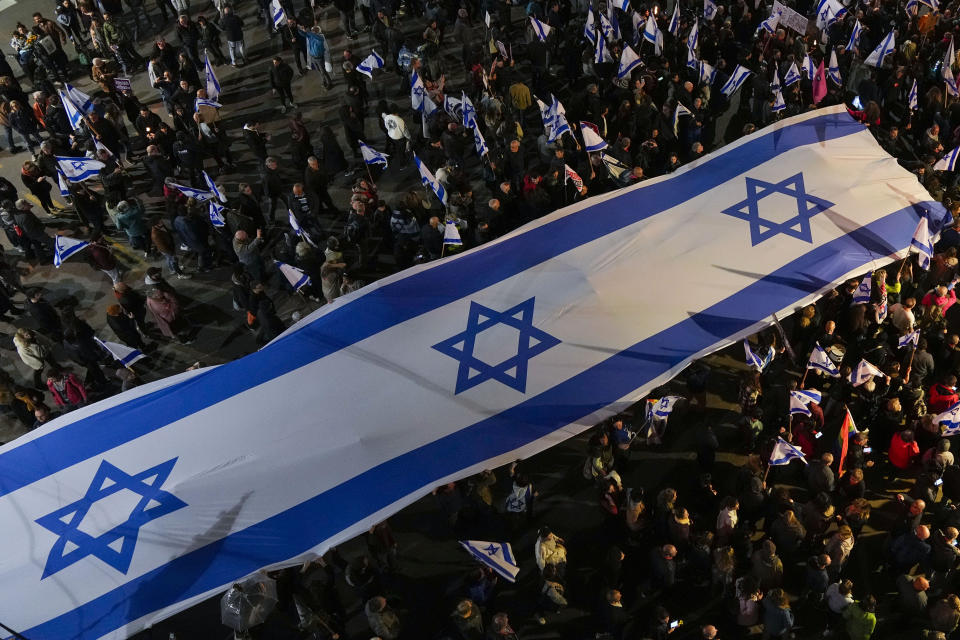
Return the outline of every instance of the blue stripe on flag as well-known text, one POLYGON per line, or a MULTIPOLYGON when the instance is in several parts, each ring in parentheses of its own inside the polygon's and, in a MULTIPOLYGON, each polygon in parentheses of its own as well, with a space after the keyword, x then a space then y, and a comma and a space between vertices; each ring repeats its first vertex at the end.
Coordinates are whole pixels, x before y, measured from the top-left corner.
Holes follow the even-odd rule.
MULTIPOLYGON (((272 343, 270 348, 198 375, 174 387, 163 389, 89 416, 0 454, 0 492, 1 496, 157 429, 353 344, 390 327, 472 294, 565 252, 681 204, 693 194, 702 193, 796 147, 863 132, 862 126, 845 113, 820 116, 771 132, 674 174, 670 179, 639 187, 634 191, 578 211, 442 265, 442 277, 431 268, 399 279, 332 310, 306 327, 272 343), (130 428, 118 430, 114 423, 121 418, 130 428), (176 403, 158 400, 176 393, 176 403), (320 332, 329 338, 319 342, 314 337, 320 332), (402 308, 394 302, 399 299, 409 301, 402 308), (432 296, 421 295, 428 288, 432 296)), ((932 203, 927 205, 934 210, 941 205, 932 203)))
MULTIPOLYGON (((415 492, 434 485, 441 478, 526 445, 595 412, 665 374, 716 343, 719 337, 746 333, 774 313, 822 289, 868 261, 888 257, 895 250, 879 239, 910 236, 916 224, 918 211, 938 205, 932 200, 904 208, 818 247, 718 303, 622 351, 542 393, 479 422, 382 463, 317 496, 251 526, 188 553, 50 621, 21 632, 27 637, 94 639, 148 613, 204 593, 275 562, 298 555, 366 517, 415 492), (314 522, 317 526, 303 527, 302 522, 314 522)), ((219 401, 210 377, 218 372, 232 378, 239 375, 234 365, 253 360, 250 356, 173 386, 185 409, 195 404, 193 396, 204 395, 204 407, 219 401), (194 394, 182 391, 194 386, 194 394)), ((98 442, 97 452, 117 446, 116 437, 101 442, 100 434, 87 432, 84 438, 71 444, 80 452, 48 451, 40 456, 89 458, 89 443, 98 442)), ((146 407, 148 420, 157 415, 166 425, 172 412, 152 394, 129 402, 146 407)), ((293 355, 279 357, 273 347, 257 353, 272 355, 270 364, 291 371, 293 355)), ((26 444, 30 458, 40 463, 38 441, 59 434, 64 428, 26 444)), ((257 384, 264 364, 258 360, 249 368, 250 386, 257 384)), ((300 331, 279 342, 302 350, 302 342, 289 339, 308 332, 300 331)), ((361 332, 370 329, 368 316, 353 315, 361 332)), ((7 472, 17 449, 4 455, 1 477, 7 472)), ((603 219, 591 207, 593 225, 603 219)), ((138 425, 129 416, 125 425, 138 425)))

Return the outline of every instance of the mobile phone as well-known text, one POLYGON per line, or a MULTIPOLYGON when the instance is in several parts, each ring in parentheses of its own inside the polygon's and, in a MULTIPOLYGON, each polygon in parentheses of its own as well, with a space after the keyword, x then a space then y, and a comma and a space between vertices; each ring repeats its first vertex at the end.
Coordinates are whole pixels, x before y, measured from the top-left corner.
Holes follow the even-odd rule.
POLYGON ((681 621, 675 620, 670 623, 670 628, 676 628, 679 626, 680 622, 681 621))
POLYGON ((822 437, 822 432, 815 432, 815 438, 818 439, 822 437))
POLYGON ((939 486, 942 485, 943 481, 943 479, 942 478, 938 478, 934 483, 935 486, 939 486))
POLYGON ((870 447, 864 447, 863 450, 863 452, 868 454, 872 452, 872 448, 870 447))

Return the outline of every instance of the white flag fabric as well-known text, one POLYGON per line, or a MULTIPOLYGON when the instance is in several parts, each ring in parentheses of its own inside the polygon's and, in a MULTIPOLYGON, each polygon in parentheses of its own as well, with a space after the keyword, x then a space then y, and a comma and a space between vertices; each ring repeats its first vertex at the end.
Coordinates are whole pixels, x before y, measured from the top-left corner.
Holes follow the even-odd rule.
POLYGON ((913 83, 910 91, 908 95, 908 105, 909 109, 914 110, 918 109, 918 91, 916 78, 913 83))
POLYGON ((917 251, 919 266, 925 270, 929 270, 934 251, 934 244, 932 240, 928 220, 923 216, 918 223, 911 240, 911 248, 917 251))
POLYGON ((201 170, 201 175, 208 188, 209 193, 216 199, 225 204, 228 202, 226 195, 222 193, 214 181, 205 170, 201 170))
POLYGON ((499 575, 508 581, 514 583, 519 572, 519 568, 510 544, 472 540, 463 540, 459 543, 477 560, 491 568, 499 575))
POLYGON ((475 144, 475 148, 478 154, 481 158, 490 152, 486 144, 485 139, 476 121, 474 121, 470 131, 472 131, 475 144))
POLYGON ((692 112, 680 102, 678 101, 673 114, 673 126, 674 136, 679 135, 679 127, 680 117, 685 116, 692 116, 692 112))
POLYGON ((934 164, 933 169, 937 171, 955 171, 957 167, 957 162, 960 157, 960 145, 949 152, 941 158, 934 164))
POLYGON ((898 348, 903 348, 909 346, 917 347, 920 336, 920 333, 918 329, 916 329, 902 336, 898 339, 898 348))
POLYGON ((840 105, 806 112, 754 132, 670 174, 564 207, 477 248, 393 274, 319 308, 265 347, 239 360, 153 382, 67 413, 0 448, 0 518, 5 530, 0 555, 0 595, 4 623, 30 639, 120 640, 223 590, 261 568, 291 567, 357 535, 439 486, 532 455, 586 430, 646 397, 693 361, 761 330, 772 317, 809 304, 836 284, 904 257, 922 208, 937 232, 951 217, 912 175, 881 149, 871 134, 840 105), (649 299, 631 294, 649 283, 650 273, 670 273, 670 284, 657 295, 657 313, 649 313, 649 299), (363 411, 350 401, 360 388, 379 390, 363 397, 363 411), (797 217, 784 216, 785 197, 799 204, 797 217))
POLYGON ((444 206, 447 202, 447 194, 445 189, 435 177, 428 167, 414 154, 414 161, 421 176, 421 183, 432 190, 444 206))
POLYGON ((838 86, 842 86, 842 77, 840 73, 839 65, 837 57, 836 50, 832 48, 829 60, 829 65, 827 71, 828 77, 838 86))
POLYGON ((424 100, 427 99, 427 94, 424 83, 417 72, 413 70, 411 77, 411 97, 412 109, 422 111, 424 107, 424 100))
POLYGON ((357 65, 356 69, 358 72, 368 76, 372 81, 373 77, 373 70, 384 68, 384 61, 380 55, 374 50, 357 65))
POLYGON ((832 377, 840 377, 840 371, 836 365, 829 357, 824 349, 816 342, 814 348, 811 354, 806 368, 815 370, 832 377))
POLYGON ((374 149, 361 140, 358 140, 362 156, 367 165, 376 164, 381 164, 387 167, 388 165, 388 155, 380 152, 374 149))
POLYGON ((736 90, 740 88, 752 72, 748 69, 738 64, 728 80, 721 89, 721 91, 725 96, 730 97, 736 90))
POLYGON ((221 92, 221 87, 209 58, 207 51, 204 50, 205 85, 206 94, 210 100, 217 101, 221 92))
POLYGON ((277 260, 273 260, 278 269, 284 276, 293 289, 298 292, 305 286, 309 286, 312 282, 311 278, 301 269, 289 264, 277 260))
POLYGON ((813 62, 809 55, 810 54, 805 55, 801 64, 801 67, 808 80, 812 80, 816 72, 816 67, 813 62))
POLYGON ((717 6, 713 0, 704 0, 704 6, 703 11, 705 20, 712 21, 716 15, 717 11, 717 6))
POLYGON ((956 60, 956 57, 953 38, 951 37, 942 62, 941 69, 941 75, 945 80, 949 71, 951 79, 953 80, 952 67, 956 60))
POLYGON ((777 113, 786 109, 785 101, 781 91, 778 88, 775 93, 774 103, 771 108, 771 112, 777 113))
POLYGON ((943 67, 942 74, 945 84, 946 93, 950 96, 957 97, 960 93, 958 90, 957 83, 951 68, 949 67, 943 67))
POLYGON ((584 141, 584 147, 587 152, 599 151, 608 147, 608 144, 599 134, 593 124, 581 122, 580 127, 582 136, 584 141))
MULTIPOLYGON (((71 128, 75 129, 79 127, 83 120, 84 112, 73 100, 68 94, 61 90, 58 93, 70 124, 71 128)), ((90 106, 92 110, 92 104, 90 106)))
POLYGON ((446 220, 443 238, 443 246, 462 246, 462 242, 458 227, 453 220, 446 220))
POLYGON ((894 51, 895 47, 895 35, 894 30, 891 30, 869 56, 864 60, 864 64, 878 68, 882 66, 884 61, 888 55, 894 51))
POLYGON ((288 221, 291 228, 297 236, 312 246, 316 248, 317 244, 312 240, 307 231, 303 229, 292 210, 288 210, 288 221))
POLYGON ((934 423, 942 425, 945 429, 941 435, 944 437, 949 437, 960 433, 960 401, 943 412, 933 417, 934 423))
POLYGON ((812 389, 805 389, 803 390, 791 390, 790 395, 790 414, 794 415, 798 414, 810 416, 811 412, 808 406, 811 403, 820 404, 822 400, 822 396, 819 391, 812 389))
POLYGON ((759 25, 758 30, 763 30, 770 34, 774 34, 778 26, 781 15, 780 11, 770 13, 772 14, 759 25))
POLYGON ((659 399, 648 401, 646 409, 645 417, 647 421, 658 419, 667 420, 679 401, 685 399, 681 396, 665 396, 659 399))
POLYGON ((279 0, 273 0, 270 4, 270 8, 272 23, 275 30, 287 24, 288 19, 284 10, 279 0))
POLYGON ((654 45, 655 55, 660 55, 663 47, 663 35, 657 24, 653 14, 650 14, 647 19, 643 33, 643 38, 654 45))
POLYGON ((770 466, 779 466, 788 464, 793 460, 798 459, 807 464, 805 457, 800 449, 792 445, 783 439, 779 437, 771 453, 769 461, 770 466))
POLYGON ((124 344, 114 342, 104 341, 94 336, 95 341, 114 358, 124 366, 128 367, 147 356, 139 350, 128 346, 124 344))
POLYGON ((860 37, 862 32, 862 26, 858 19, 854 25, 853 29, 852 29, 850 38, 845 48, 846 52, 852 51, 854 48, 859 46, 860 37))
POLYGON ((863 358, 855 369, 851 373, 848 378, 852 385, 856 387, 862 385, 875 376, 886 377, 884 373, 879 369, 863 358))
POLYGON ((65 236, 57 235, 54 241, 54 252, 53 263, 55 267, 59 268, 64 261, 84 248, 89 245, 89 242, 79 240, 65 236))
POLYGON ((743 343, 745 354, 745 359, 748 366, 758 371, 762 371, 771 363, 774 358, 774 351, 771 347, 762 358, 754 352, 752 350, 748 341, 744 338, 743 343))
POLYGON ((222 213, 226 208, 215 199, 210 199, 208 202, 208 211, 211 225, 217 228, 221 228, 226 227, 226 221, 222 213))
POLYGON ((872 274, 868 273, 861 281, 852 297, 851 305, 860 304, 869 304, 872 298, 872 274))
POLYGON ((196 188, 176 183, 169 183, 170 186, 177 189, 182 193, 189 198, 193 198, 201 203, 215 198, 216 197, 214 193, 210 191, 196 188))
POLYGON ((700 65, 699 78, 700 82, 708 86, 712 85, 716 77, 717 72, 715 67, 701 60, 700 65))
POLYGON ((61 96, 65 95, 76 108, 81 112, 87 114, 93 112, 95 107, 91 96, 80 90, 68 83, 64 83, 64 90, 60 92, 61 96))
POLYGON ((471 128, 475 127, 477 124, 476 117, 477 113, 476 109, 471 100, 463 90, 461 98, 462 123, 464 127, 471 128))
POLYGON ((796 63, 792 62, 786 73, 784 74, 783 81, 783 86, 788 87, 797 82, 801 79, 801 75, 796 66, 796 63))
POLYGON ((540 21, 535 16, 530 16, 531 25, 536 36, 542 42, 546 42, 547 38, 551 32, 552 28, 546 24, 540 21))
POLYGON ((69 190, 69 186, 67 181, 61 170, 57 171, 58 184, 58 188, 61 196, 65 197, 69 197, 71 194, 69 190))
POLYGON ((583 193, 584 186, 582 178, 568 165, 565 164, 564 171, 564 185, 569 181, 573 182, 576 189, 579 193, 583 193))
POLYGON ((688 51, 694 54, 699 42, 699 32, 698 21, 696 18, 689 32, 686 40, 688 51))
POLYGON ((680 17, 679 2, 676 2, 674 8, 668 27, 668 31, 675 37, 679 37, 680 25, 680 17))
POLYGON ((84 157, 67 157, 57 156, 56 159, 60 172, 71 182, 81 182, 99 175, 101 169, 105 168, 105 164, 101 161, 84 157))
POLYGON ((588 8, 587 16, 585 21, 583 34, 584 38, 594 45, 597 36, 596 31, 596 22, 592 6, 588 8))
POLYGON ((641 61, 638 55, 629 45, 625 45, 621 54, 617 73, 617 77, 621 79, 625 77, 631 73, 633 69, 637 67, 641 61))

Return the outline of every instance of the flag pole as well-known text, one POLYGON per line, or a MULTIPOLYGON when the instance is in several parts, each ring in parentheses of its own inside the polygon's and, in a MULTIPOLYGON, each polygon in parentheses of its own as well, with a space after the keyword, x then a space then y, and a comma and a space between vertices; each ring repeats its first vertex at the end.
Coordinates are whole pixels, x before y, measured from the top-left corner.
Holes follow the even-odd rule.
POLYGON ((13 636, 19 640, 29 640, 25 636, 15 631, 1 622, 0 623, 0 628, 2 628, 13 635, 13 636))
POLYGON ((370 169, 370 165, 364 161, 365 166, 372 186, 376 189, 376 185, 372 176, 372 173, 370 169))

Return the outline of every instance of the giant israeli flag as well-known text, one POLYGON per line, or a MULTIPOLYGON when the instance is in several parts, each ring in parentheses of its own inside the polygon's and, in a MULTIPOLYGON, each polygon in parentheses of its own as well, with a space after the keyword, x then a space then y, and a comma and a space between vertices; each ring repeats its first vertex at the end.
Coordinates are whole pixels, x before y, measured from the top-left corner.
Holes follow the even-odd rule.
POLYGON ((920 215, 927 215, 936 233, 950 216, 840 105, 795 116, 743 138, 670 174, 576 203, 480 247, 403 271, 323 306, 260 351, 231 363, 176 375, 75 410, 0 448, 0 517, 5 533, 0 551, 2 622, 29 638, 81 639, 122 638, 220 591, 259 568, 294 565, 366 530, 438 485, 545 450, 627 407, 704 355, 743 339, 769 323, 769 318, 809 303, 836 284, 905 256, 920 215), (671 274, 656 290, 657 311, 651 314, 647 297, 637 295, 652 271, 671 274))

